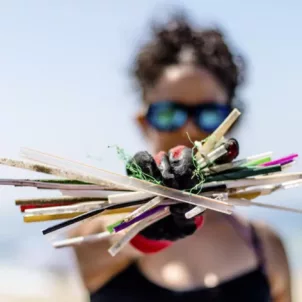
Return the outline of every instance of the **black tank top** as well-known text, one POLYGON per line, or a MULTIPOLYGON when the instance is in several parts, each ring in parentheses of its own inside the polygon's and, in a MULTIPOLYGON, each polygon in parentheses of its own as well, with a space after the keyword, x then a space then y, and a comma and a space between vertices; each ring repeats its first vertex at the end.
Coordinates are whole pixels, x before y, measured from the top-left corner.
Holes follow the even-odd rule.
POLYGON ((156 302, 160 300, 167 302, 171 301, 176 302, 189 302, 193 301, 210 302, 271 302, 270 291, 269 284, 265 272, 264 256, 261 243, 253 226, 251 225, 247 228, 242 226, 232 215, 229 220, 233 225, 236 230, 240 233, 249 245, 255 251, 259 264, 257 268, 243 275, 234 278, 234 279, 220 283, 218 286, 211 288, 200 288, 193 290, 180 292, 167 289, 159 286, 148 280, 140 271, 136 263, 133 263, 122 272, 116 276, 101 288, 90 295, 90 302, 136 302, 140 301, 147 302, 156 302))

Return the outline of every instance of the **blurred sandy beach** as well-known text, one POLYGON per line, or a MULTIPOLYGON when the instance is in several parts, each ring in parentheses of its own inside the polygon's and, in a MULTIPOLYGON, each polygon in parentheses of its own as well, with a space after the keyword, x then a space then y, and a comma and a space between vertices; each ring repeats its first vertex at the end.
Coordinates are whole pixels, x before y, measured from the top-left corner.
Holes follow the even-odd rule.
POLYGON ((20 269, 20 267, 6 266, 0 263, 1 270, 0 275, 1 284, 0 289, 0 301, 3 302, 47 302, 54 301, 61 302, 65 301, 82 302, 87 301, 87 296, 80 281, 74 273, 69 275, 65 273, 61 274, 47 271, 39 270, 20 269))

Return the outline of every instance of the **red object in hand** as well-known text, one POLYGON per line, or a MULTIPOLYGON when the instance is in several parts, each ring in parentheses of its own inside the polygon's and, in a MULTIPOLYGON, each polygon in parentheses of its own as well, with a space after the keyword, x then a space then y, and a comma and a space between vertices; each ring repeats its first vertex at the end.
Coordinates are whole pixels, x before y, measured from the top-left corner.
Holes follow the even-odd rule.
POLYGON ((233 161, 239 154, 239 145, 236 139, 232 138, 225 143, 224 144, 225 149, 226 147, 227 153, 225 154, 215 161, 216 164, 220 164, 229 163, 233 161))
POLYGON ((227 149, 228 153, 227 153, 229 158, 229 162, 232 162, 239 154, 239 146, 238 142, 234 139, 230 139, 227 144, 227 149))
MULTIPOLYGON (((62 204, 49 204, 37 205, 31 204, 33 205, 21 205, 20 208, 21 212, 25 212, 25 210, 29 209, 33 209, 42 208, 51 207, 62 206, 62 204)), ((73 203, 66 203, 63 205, 71 205, 75 203, 73 203)))
MULTIPOLYGON (((165 240, 154 240, 147 238, 140 234, 138 234, 130 241, 131 245, 143 253, 148 254, 152 253, 156 253, 167 248, 173 244, 173 241, 165 240)), ((198 216, 194 218, 197 229, 198 229, 202 227, 204 222, 204 217, 202 216, 198 216)))

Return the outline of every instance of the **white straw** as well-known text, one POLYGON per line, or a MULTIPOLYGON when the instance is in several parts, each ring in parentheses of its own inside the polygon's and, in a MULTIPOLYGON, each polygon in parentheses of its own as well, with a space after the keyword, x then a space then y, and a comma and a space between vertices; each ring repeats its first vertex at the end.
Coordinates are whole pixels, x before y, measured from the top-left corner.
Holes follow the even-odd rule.
POLYGON ((144 204, 132 212, 124 218, 124 222, 125 222, 129 221, 133 219, 139 215, 140 215, 152 208, 156 206, 164 200, 164 198, 163 197, 157 196, 148 202, 144 204))
POLYGON ((146 192, 128 192, 130 193, 116 194, 112 194, 108 196, 108 199, 109 203, 125 203, 131 201, 137 201, 145 199, 154 197, 154 194, 146 192))
MULTIPOLYGON (((80 175, 76 172, 72 172, 69 170, 51 167, 53 165, 31 163, 24 161, 8 159, 9 158, 0 158, 0 164, 16 168, 19 168, 29 170, 40 173, 43 173, 65 178, 68 179, 82 181, 88 183, 94 183, 95 179, 93 177, 85 175, 80 175)), ((98 179, 97 184, 104 187, 110 187, 112 190, 113 185, 105 181, 102 181, 98 179)), ((120 186, 119 189, 121 189, 120 186)))
MULTIPOLYGON (((38 189, 59 190, 61 189, 65 191, 72 190, 76 191, 93 190, 102 190, 102 187, 95 185, 85 185, 69 184, 50 182, 46 182, 41 180, 15 179, 0 179, 0 185, 22 187, 34 187, 38 189)), ((23 161, 23 165, 21 165, 21 160, 20 162, 19 160, 20 166, 13 165, 13 163, 16 164, 16 161, 4 161, 4 159, 0 159, 0 164, 1 164, 13 167, 36 171, 29 166, 25 166, 23 161)), ((116 192, 118 191, 113 191, 116 192)))
MULTIPOLYGON (((202 207, 198 206, 197 206, 185 213, 185 217, 188 219, 190 219, 204 212, 206 209, 202 207)), ((219 200, 224 201, 228 199, 228 193, 217 193, 215 194, 211 194, 212 197, 216 199, 214 200, 219 200)))
MULTIPOLYGON (((208 160, 211 162, 213 162, 220 157, 227 153, 226 147, 222 145, 214 150, 208 154, 208 160)), ((198 166, 202 169, 203 168, 207 165, 207 161, 203 158, 200 158, 197 162, 198 166)))
POLYGON ((188 219, 190 219, 196 216, 205 211, 205 208, 199 207, 197 206, 195 207, 189 211, 185 213, 185 217, 188 219))
POLYGON ((98 201, 100 202, 87 202, 73 205, 63 206, 58 206, 42 208, 28 209, 25 210, 26 215, 27 214, 42 215, 65 214, 69 213, 86 212, 96 209, 100 208, 100 205, 104 205, 104 203, 108 204, 109 203, 102 201, 98 201))
POLYGON ((110 237, 113 235, 115 235, 107 231, 106 231, 99 233, 85 236, 81 236, 57 241, 53 242, 53 247, 58 248, 69 247, 83 244, 84 243, 89 243, 99 241, 101 241, 110 237))
POLYGON ((83 197, 95 197, 106 198, 111 195, 114 195, 125 194, 125 191, 116 191, 98 190, 60 190, 61 194, 64 196, 83 197))
POLYGON ((281 188, 287 189, 296 188, 302 185, 302 179, 298 179, 300 180, 291 181, 282 183, 281 186, 281 188))
POLYGON ((138 233, 151 224, 152 224, 161 219, 169 215, 170 213, 169 211, 166 207, 164 210, 154 214, 148 218, 142 220, 135 224, 131 227, 129 229, 126 233, 122 238, 112 245, 108 251, 112 256, 115 256, 120 250, 126 246, 126 244, 130 242, 132 238, 136 236, 138 233))

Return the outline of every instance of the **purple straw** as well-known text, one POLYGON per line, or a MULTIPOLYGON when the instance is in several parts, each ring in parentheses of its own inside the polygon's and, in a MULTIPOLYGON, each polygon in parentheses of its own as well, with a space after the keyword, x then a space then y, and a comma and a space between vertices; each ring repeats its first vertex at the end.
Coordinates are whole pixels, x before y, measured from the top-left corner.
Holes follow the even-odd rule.
POLYGON ((295 160, 292 159, 287 161, 282 162, 281 166, 286 165, 293 162, 295 160))
POLYGON ((164 208, 166 207, 164 205, 160 205, 147 211, 143 213, 131 220, 127 222, 122 223, 115 227, 114 226, 114 231, 117 232, 118 232, 141 220, 150 216, 157 212, 158 212, 164 208))
POLYGON ((298 156, 298 154, 291 154, 291 155, 281 158, 274 160, 263 164, 261 165, 265 167, 269 166, 276 165, 280 164, 278 165, 283 165, 283 164, 291 162, 294 158, 298 156))

